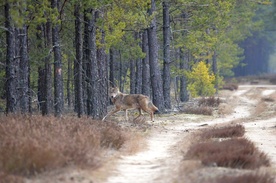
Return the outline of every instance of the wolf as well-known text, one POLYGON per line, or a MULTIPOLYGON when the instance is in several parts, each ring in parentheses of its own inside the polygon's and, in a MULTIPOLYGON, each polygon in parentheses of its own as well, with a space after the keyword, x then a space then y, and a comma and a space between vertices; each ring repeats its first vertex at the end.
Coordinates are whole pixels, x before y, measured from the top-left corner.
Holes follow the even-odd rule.
POLYGON ((140 94, 125 94, 120 92, 118 88, 119 87, 110 87, 109 92, 109 98, 110 96, 112 102, 115 106, 115 108, 108 113, 102 120, 103 121, 115 113, 119 111, 124 110, 125 112, 125 117, 128 122, 128 110, 131 109, 138 109, 139 111, 139 115, 134 119, 136 119, 142 115, 142 110, 150 114, 151 119, 154 123, 154 112, 158 112, 158 108, 152 103, 148 96, 147 96, 140 94))

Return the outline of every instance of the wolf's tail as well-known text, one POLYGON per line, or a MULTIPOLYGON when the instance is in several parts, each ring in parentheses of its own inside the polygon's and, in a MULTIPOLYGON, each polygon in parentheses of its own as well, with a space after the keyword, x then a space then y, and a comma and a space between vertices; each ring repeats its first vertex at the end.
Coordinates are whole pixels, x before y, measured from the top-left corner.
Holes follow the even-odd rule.
POLYGON ((149 102, 149 107, 153 112, 154 113, 159 111, 159 109, 151 102, 149 102))

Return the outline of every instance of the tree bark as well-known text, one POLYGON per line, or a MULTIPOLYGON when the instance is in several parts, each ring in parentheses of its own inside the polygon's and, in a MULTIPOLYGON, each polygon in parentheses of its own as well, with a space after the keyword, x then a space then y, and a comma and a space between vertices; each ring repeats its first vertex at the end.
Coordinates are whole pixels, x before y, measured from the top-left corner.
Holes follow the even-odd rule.
POLYGON ((115 79, 114 72, 115 74, 114 64, 115 66, 114 59, 114 52, 112 48, 110 48, 109 55, 110 56, 109 59, 109 84, 113 87, 115 87, 115 79))
MULTIPOLYGON (((105 52, 105 48, 102 46, 97 48, 98 67, 99 75, 97 82, 98 82, 98 86, 99 88, 97 89, 98 93, 97 98, 98 101, 97 101, 99 105, 95 106, 99 111, 97 118, 98 117, 101 119, 106 115, 107 111, 107 107, 109 103, 108 92, 108 72, 107 70, 108 66, 107 61, 107 57, 105 52)), ((100 41, 104 46, 105 34, 103 30, 102 30, 100 30, 100 36, 101 34, 100 41)), ((98 15, 95 16, 98 17, 98 15)))
MULTIPOLYGON (((181 102, 185 102, 189 100, 189 96, 187 88, 188 82, 187 83, 187 78, 185 76, 181 76, 180 79, 180 100, 181 102)), ((183 70, 188 70, 188 53, 184 53, 180 48, 179 54, 180 52, 180 69, 183 70)))
POLYGON ((142 94, 149 96, 150 96, 150 79, 149 62, 149 57, 148 40, 147 31, 144 31, 142 37, 142 51, 146 54, 145 58, 142 59, 142 94))
MULTIPOLYGON (((149 28, 148 29, 148 34, 149 54, 149 58, 150 70, 151 80, 152 90, 153 102, 158 108, 160 112, 164 112, 165 111, 164 100, 163 91, 162 80, 159 63, 158 60, 158 50, 157 33, 156 18, 154 17, 149 28)), ((151 0, 151 8, 149 12, 151 16, 154 13, 155 9, 155 0, 151 0)))
MULTIPOLYGON (((45 95, 44 102, 45 100, 44 108, 42 111, 43 116, 44 115, 47 115, 53 113, 53 87, 52 80, 53 82, 52 69, 52 65, 51 60, 52 56, 49 51, 49 54, 44 58, 45 66, 45 82, 42 84, 45 84, 45 95)), ((50 50, 52 46, 52 41, 51 36, 52 38, 52 32, 51 25, 50 21, 47 21, 45 26, 44 33, 45 31, 45 36, 44 40, 45 44, 45 48, 47 48, 50 50)))
POLYGON ((216 93, 218 93, 218 76, 217 61, 217 53, 218 52, 214 51, 212 59, 213 60, 212 65, 212 69, 215 76, 215 85, 216 93))
POLYGON ((80 117, 82 116, 84 112, 83 97, 83 80, 82 82, 83 74, 83 67, 82 44, 82 27, 81 22, 80 7, 79 5, 75 5, 75 41, 76 53, 76 57, 74 61, 74 72, 75 100, 75 110, 77 113, 79 118, 80 117))
MULTIPOLYGON (((54 90, 55 112, 55 116, 59 117, 62 115, 64 106, 64 100, 63 87, 62 68, 62 62, 61 51, 59 33, 59 25, 55 24, 57 25, 53 25, 52 30, 52 37, 54 56, 54 90)), ((58 0, 52 0, 51 3, 53 9, 58 8, 58 0)))
POLYGON ((170 88, 171 83, 170 64, 170 29, 169 10, 169 5, 167 1, 164 1, 163 4, 163 59, 164 57, 163 64, 163 84, 164 102, 165 108, 170 109, 171 109, 171 105, 170 88))
MULTIPOLYGON (((135 88, 135 93, 140 94, 142 93, 142 60, 143 59, 139 58, 137 59, 136 60, 136 77, 135 75, 136 79, 135 88)), ((140 49, 142 47, 141 43, 140 39, 141 41, 141 35, 139 32, 135 34, 136 40, 139 40, 139 45, 140 49)))
POLYGON ((13 113, 17 112, 17 94, 17 80, 16 71, 17 63, 14 57, 15 57, 15 29, 13 23, 12 25, 12 20, 10 12, 10 4, 6 2, 5 7, 5 14, 6 22, 5 20, 6 34, 6 42, 7 46, 6 61, 6 112, 9 113, 13 113))
POLYGON ((135 93, 135 89, 136 85, 135 87, 136 81, 136 72, 135 70, 136 64, 134 59, 131 59, 130 62, 130 94, 134 94, 135 93))
POLYGON ((68 58, 67 63, 68 61, 68 65, 67 70, 68 68, 67 75, 67 100, 68 108, 71 108, 71 101, 72 103, 71 98, 71 85, 72 69, 72 62, 70 58, 68 58))
POLYGON ((27 39, 27 28, 25 24, 22 29, 19 30, 20 34, 19 38, 20 42, 20 61, 19 68, 20 66, 19 73, 20 77, 19 86, 19 92, 20 98, 19 96, 20 105, 20 109, 22 114, 29 112, 29 64, 28 51, 27 44, 28 46, 27 39))

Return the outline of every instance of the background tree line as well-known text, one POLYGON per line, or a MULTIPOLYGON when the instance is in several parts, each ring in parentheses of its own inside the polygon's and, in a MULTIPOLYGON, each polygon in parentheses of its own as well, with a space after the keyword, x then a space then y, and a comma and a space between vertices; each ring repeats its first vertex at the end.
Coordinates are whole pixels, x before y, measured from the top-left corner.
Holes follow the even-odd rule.
MULTIPOLYGON (((23 0, 18 2, 13 0, 6 0, 0 3, 0 37, 0 41, 1 107, 8 113, 31 113, 37 109, 44 115, 54 114, 58 116, 62 115, 65 109, 72 109, 80 116, 87 114, 98 120, 106 114, 109 103, 108 94, 108 86, 116 84, 122 92, 141 93, 151 96, 154 102, 161 112, 172 107, 171 90, 173 85, 175 93, 175 101, 187 101, 189 97, 188 86, 190 82, 196 79, 197 74, 188 74, 198 70, 202 74, 207 67, 207 74, 214 75, 213 86, 218 89, 223 77, 244 74, 242 66, 253 60, 258 65, 253 68, 264 68, 258 72, 263 72, 267 70, 267 58, 272 49, 271 35, 263 32, 271 23, 275 11, 270 1, 224 0, 80 0, 23 0), (261 44, 264 50, 258 59, 250 59, 251 54, 256 52, 261 44), (196 65, 202 62, 207 66, 194 69, 196 65), (272 17, 268 22, 267 17, 272 17)), ((208 91, 198 95, 209 95, 208 91)))

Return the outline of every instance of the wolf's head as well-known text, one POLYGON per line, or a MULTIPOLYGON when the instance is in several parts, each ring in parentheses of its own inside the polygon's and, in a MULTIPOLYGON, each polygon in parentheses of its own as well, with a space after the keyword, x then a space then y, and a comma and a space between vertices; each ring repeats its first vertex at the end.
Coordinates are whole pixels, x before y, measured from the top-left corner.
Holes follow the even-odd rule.
POLYGON ((114 87, 110 87, 109 90, 109 97, 112 99, 116 97, 120 92, 118 88, 116 87, 112 88, 114 87))

